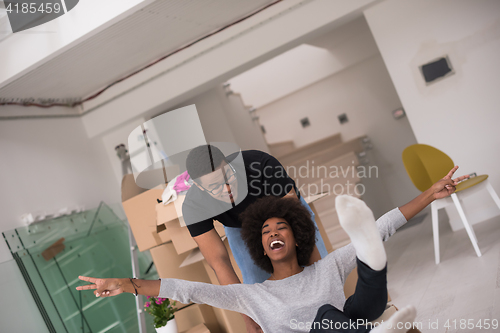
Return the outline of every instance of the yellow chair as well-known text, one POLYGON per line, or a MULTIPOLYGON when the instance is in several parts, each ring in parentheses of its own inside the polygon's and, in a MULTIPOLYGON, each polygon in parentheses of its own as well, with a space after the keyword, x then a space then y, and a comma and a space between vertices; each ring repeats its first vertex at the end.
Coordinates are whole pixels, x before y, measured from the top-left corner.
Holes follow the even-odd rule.
MULTIPOLYGON (((435 183, 444 177, 455 166, 450 157, 441 151, 433 147, 422 144, 415 144, 406 148, 401 155, 407 172, 414 185, 422 192, 428 189, 435 183)), ((476 253, 479 258, 481 255, 476 236, 466 217, 457 194, 459 191, 461 197, 466 194, 467 196, 480 190, 487 190, 500 209, 500 199, 487 179, 489 175, 481 175, 465 180, 457 185, 455 193, 448 197, 433 201, 431 205, 434 243, 436 265, 440 262, 439 236, 438 219, 438 210, 450 204, 454 204, 456 207, 476 253)))

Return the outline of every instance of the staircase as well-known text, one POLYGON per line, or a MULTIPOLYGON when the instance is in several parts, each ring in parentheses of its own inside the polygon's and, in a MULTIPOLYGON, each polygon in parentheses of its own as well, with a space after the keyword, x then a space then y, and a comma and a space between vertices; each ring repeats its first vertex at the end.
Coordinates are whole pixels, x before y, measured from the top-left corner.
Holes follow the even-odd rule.
POLYGON ((350 242, 349 238, 340 225, 335 208, 335 196, 342 194, 347 194, 361 197, 355 186, 362 183, 358 176, 359 154, 363 155, 365 148, 366 136, 359 137, 342 143, 340 133, 296 149, 292 141, 269 144, 270 153, 277 158, 285 168, 289 176, 294 179, 301 195, 306 196, 322 193, 328 193, 328 195, 314 202, 315 207, 334 249, 344 246, 350 242))

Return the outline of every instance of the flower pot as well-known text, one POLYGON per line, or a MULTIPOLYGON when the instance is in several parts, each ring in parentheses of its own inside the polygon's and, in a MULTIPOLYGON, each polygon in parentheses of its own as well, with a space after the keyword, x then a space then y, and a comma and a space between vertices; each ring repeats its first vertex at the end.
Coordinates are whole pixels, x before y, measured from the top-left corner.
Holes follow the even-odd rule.
POLYGON ((159 333, 178 333, 177 325, 176 322, 175 318, 173 319, 168 321, 166 325, 159 328, 156 328, 156 332, 159 333))

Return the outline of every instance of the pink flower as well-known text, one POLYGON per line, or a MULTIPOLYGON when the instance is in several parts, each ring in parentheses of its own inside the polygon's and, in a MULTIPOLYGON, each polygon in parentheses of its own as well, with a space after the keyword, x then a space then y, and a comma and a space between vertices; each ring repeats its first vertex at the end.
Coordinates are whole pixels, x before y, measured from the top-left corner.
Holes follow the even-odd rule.
POLYGON ((150 306, 150 302, 146 302, 144 305, 145 307, 149 307, 150 306))
POLYGON ((147 296, 147 299, 150 299, 151 297, 152 296, 147 296))
POLYGON ((157 301, 156 299, 156 304, 158 304, 158 305, 162 304, 162 301, 158 299, 157 301))

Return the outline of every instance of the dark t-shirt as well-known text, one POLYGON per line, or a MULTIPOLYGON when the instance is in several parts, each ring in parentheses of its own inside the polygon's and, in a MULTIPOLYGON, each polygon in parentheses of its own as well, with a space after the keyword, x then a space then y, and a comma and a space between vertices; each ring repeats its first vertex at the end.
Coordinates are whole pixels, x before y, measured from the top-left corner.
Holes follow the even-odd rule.
MULTIPOLYGON (((295 183, 287 174, 283 166, 272 156, 262 151, 250 150, 241 152, 244 163, 244 168, 246 172, 246 178, 237 172, 237 181, 240 185, 245 182, 248 186, 248 195, 234 207, 228 206, 224 212, 206 219, 200 218, 206 212, 212 209, 211 205, 217 205, 219 206, 228 205, 214 198, 194 185, 188 190, 183 206, 183 216, 190 233, 194 237, 200 235, 209 231, 214 228, 212 220, 216 220, 229 227, 241 227, 241 222, 239 216, 249 205, 255 202, 258 198, 271 195, 282 197, 293 189, 297 192, 295 183)), ((226 159, 231 163, 232 157, 230 154, 226 159)), ((238 186, 238 197, 240 194, 240 189, 245 186, 238 186)))

